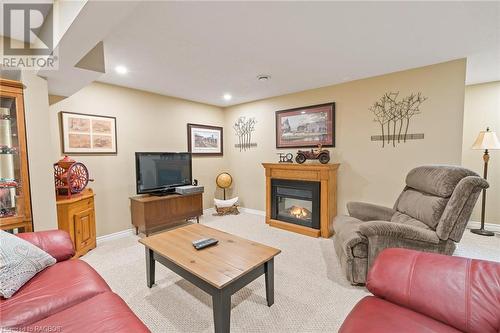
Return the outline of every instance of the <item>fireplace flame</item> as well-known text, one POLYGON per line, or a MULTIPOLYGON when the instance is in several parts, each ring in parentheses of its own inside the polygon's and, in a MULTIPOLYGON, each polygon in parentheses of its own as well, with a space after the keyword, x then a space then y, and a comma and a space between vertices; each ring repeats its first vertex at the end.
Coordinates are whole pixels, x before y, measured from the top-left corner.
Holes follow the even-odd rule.
POLYGON ((307 209, 302 207, 297 206, 293 206, 288 209, 289 210, 289 214, 296 218, 301 219, 306 219, 310 217, 311 216, 311 212, 307 209))

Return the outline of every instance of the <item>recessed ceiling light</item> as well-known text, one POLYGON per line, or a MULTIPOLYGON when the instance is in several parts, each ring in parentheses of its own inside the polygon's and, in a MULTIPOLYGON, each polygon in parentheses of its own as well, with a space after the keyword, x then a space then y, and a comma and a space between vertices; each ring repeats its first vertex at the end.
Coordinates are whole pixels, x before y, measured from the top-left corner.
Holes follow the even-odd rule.
POLYGON ((301 111, 301 114, 305 114, 307 112, 305 111, 301 111))
POLYGON ((228 93, 226 93, 223 95, 223 99, 227 101, 231 100, 232 99, 232 95, 228 93))
POLYGON ((262 82, 264 81, 267 81, 271 79, 271 76, 270 75, 262 74, 260 75, 259 76, 258 74, 257 79, 262 82))
POLYGON ((122 75, 127 73, 128 71, 128 70, 125 66, 119 65, 115 67, 115 71, 119 74, 123 74, 122 75))

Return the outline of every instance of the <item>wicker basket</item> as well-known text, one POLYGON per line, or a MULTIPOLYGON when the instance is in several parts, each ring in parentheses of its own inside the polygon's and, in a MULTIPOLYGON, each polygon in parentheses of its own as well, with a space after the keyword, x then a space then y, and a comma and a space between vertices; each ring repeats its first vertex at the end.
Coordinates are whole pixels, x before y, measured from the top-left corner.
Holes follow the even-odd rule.
POLYGON ((235 215, 237 215, 240 213, 237 205, 232 205, 234 206, 226 207, 219 207, 215 206, 216 213, 213 214, 213 216, 235 215))

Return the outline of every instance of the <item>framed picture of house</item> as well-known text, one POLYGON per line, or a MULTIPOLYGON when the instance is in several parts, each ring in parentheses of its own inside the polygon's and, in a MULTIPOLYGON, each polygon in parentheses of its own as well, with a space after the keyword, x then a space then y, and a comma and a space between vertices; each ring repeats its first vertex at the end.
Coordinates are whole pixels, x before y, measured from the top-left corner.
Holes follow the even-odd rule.
POLYGON ((319 143, 324 147, 335 147, 335 102, 323 104, 304 107, 280 111, 276 111, 276 148, 293 148, 316 147, 319 143))
POLYGON ((223 128, 221 127, 187 123, 188 151, 194 155, 219 156, 223 156, 223 128))
POLYGON ((90 155, 107 154, 117 154, 117 143, 116 118, 107 116, 84 114, 61 111, 60 114, 61 144, 63 154, 71 154, 75 155, 82 154, 90 155))

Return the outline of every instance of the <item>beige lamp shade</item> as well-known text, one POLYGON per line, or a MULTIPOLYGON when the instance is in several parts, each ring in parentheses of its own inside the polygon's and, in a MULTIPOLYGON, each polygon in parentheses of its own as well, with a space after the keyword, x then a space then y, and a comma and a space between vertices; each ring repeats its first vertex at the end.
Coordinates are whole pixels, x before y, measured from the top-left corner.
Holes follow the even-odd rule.
POLYGON ((494 131, 490 131, 488 127, 486 131, 481 131, 478 136, 472 147, 472 149, 483 150, 487 150, 500 149, 500 142, 494 131))

